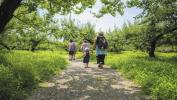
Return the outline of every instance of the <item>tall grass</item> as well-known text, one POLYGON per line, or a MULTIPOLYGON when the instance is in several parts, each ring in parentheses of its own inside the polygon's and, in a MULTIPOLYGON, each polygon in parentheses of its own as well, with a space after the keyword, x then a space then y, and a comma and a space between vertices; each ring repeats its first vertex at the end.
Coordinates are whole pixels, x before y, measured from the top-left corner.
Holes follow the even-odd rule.
POLYGON ((22 100, 26 99, 29 93, 35 88, 36 88, 39 82, 45 80, 49 79, 52 76, 60 72, 60 70, 65 68, 67 63, 65 59, 66 58, 65 54, 66 56, 65 52, 49 51, 40 51, 36 52, 20 51, 15 51, 9 52, 1 51, 0 54, 0 100, 22 100))
POLYGON ((143 90, 148 94, 152 95, 155 98, 153 99, 164 100, 175 100, 175 96, 177 95, 177 53, 157 53, 157 58, 153 59, 148 57, 149 56, 145 53, 141 52, 137 52, 127 51, 128 52, 123 52, 118 54, 114 53, 109 54, 109 55, 107 58, 107 64, 111 66, 111 68, 116 69, 120 71, 128 78, 133 80, 137 83, 141 85, 143 90))

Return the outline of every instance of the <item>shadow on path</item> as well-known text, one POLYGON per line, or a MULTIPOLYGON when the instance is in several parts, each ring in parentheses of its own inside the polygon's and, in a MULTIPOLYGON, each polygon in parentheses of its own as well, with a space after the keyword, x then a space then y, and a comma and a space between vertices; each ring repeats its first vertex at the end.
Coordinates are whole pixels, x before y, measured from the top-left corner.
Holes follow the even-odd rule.
POLYGON ((63 71, 61 75, 53 77, 51 81, 49 82, 47 87, 42 87, 35 91, 30 99, 31 100, 148 100, 148 97, 144 95, 139 86, 136 85, 132 82, 123 78, 119 75, 118 75, 116 71, 107 67, 103 69, 96 68, 96 64, 90 64, 90 68, 83 68, 83 66, 82 62, 78 61, 74 61, 69 65, 67 69, 63 71))

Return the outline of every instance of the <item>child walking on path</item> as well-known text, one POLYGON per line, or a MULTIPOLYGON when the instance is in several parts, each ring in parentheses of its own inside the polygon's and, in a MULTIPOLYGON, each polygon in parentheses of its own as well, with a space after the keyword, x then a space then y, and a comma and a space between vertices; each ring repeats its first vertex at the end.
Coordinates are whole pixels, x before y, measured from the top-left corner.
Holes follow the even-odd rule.
POLYGON ((88 66, 90 58, 89 48, 86 47, 84 51, 84 55, 83 62, 85 66, 85 68, 90 68, 88 66))
POLYGON ((81 48, 83 52, 83 62, 85 66, 85 68, 89 68, 88 65, 90 57, 89 46, 89 42, 88 44, 87 40, 84 40, 83 44, 82 44, 81 48))

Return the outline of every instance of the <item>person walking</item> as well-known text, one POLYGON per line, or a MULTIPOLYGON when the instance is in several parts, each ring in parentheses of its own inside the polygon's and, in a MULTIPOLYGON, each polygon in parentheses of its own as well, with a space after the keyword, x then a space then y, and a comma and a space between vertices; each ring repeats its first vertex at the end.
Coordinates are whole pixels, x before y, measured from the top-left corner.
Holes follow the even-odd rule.
POLYGON ((89 46, 89 42, 88 44, 87 40, 84 40, 84 41, 81 46, 81 49, 83 53, 83 61, 85 68, 90 68, 88 66, 90 58, 89 46))
POLYGON ((70 61, 75 60, 75 56, 77 48, 76 50, 76 44, 71 38, 70 41, 68 45, 69 53, 69 59, 70 61))
POLYGON ((84 53, 85 48, 89 48, 89 44, 87 40, 84 40, 81 46, 82 53, 83 51, 84 53))
POLYGON ((97 63, 99 68, 103 68, 103 66, 105 63, 105 56, 107 55, 108 43, 105 37, 104 38, 104 33, 102 32, 100 32, 94 41, 94 47, 92 47, 96 49, 96 53, 97 63))
POLYGON ((90 54, 89 49, 90 48, 86 47, 83 54, 83 62, 85 66, 85 68, 90 68, 88 66, 90 58, 90 54))

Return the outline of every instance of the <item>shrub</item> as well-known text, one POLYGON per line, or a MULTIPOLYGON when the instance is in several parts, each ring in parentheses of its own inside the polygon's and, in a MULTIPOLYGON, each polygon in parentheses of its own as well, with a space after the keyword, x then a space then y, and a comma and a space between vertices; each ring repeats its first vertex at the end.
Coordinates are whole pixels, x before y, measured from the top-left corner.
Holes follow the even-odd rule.
POLYGON ((60 70, 65 68, 67 63, 65 59, 65 57, 66 53, 53 51, 55 52, 47 51, 39 51, 34 53, 25 51, 11 51, 13 52, 3 53, 5 52, 0 52, 0 57, 1 57, 4 59, 0 59, 0 100, 23 100, 27 99, 28 95, 33 91, 33 89, 37 87, 39 82, 48 79, 55 74, 56 74, 61 71, 60 70))
POLYGON ((18 94, 19 87, 20 81, 13 76, 13 72, 11 71, 9 67, 5 67, 2 65, 0 65, 0 100, 7 100, 12 99, 14 100, 16 97, 15 93, 16 94, 18 94))

